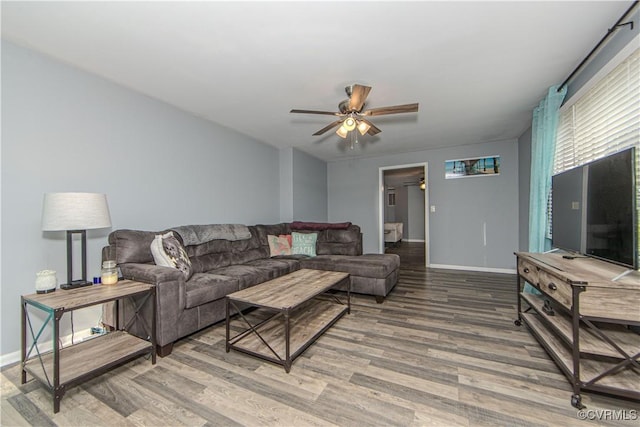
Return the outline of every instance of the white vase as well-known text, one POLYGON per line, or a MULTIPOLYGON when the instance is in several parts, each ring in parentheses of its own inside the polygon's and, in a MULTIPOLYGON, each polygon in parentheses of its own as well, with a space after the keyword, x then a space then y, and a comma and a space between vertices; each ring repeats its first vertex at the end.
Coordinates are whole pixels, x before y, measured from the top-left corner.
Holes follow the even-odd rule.
POLYGON ((56 271, 52 270, 42 270, 36 274, 36 279, 35 283, 36 291, 39 294, 52 292, 56 290, 57 282, 56 271))

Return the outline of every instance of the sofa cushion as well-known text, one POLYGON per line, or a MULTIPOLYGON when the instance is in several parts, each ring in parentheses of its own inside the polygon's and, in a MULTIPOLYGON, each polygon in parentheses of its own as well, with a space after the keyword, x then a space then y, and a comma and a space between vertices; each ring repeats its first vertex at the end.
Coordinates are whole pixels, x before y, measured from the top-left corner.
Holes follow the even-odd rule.
POLYGON ((215 253, 206 254, 199 256, 190 256, 194 273, 200 273, 209 271, 230 265, 235 258, 234 254, 230 252, 219 252, 215 253))
POLYGON ((208 273, 225 276, 237 279, 239 284, 239 289, 244 289, 266 281, 276 277, 276 272, 269 269, 248 265, 231 265, 213 270, 208 273))
POLYGON ((229 253, 231 249, 230 241, 226 240, 213 240, 198 245, 194 245, 186 246, 187 254, 192 258, 211 254, 224 253, 229 253))
POLYGON ((239 290, 239 281, 235 278, 215 274, 205 273, 195 273, 189 281, 185 283, 186 303, 185 308, 191 308, 225 297, 226 295, 239 290))
POLYGON ((354 243, 339 243, 321 242, 317 243, 316 251, 317 255, 344 255, 355 256, 359 255, 358 245, 354 243))
POLYGON ((157 232, 142 231, 136 230, 118 230, 109 234, 108 238, 109 244, 115 247, 114 255, 117 264, 130 263, 149 263, 154 261, 150 247, 151 243, 154 239, 157 232))
POLYGON ((267 225, 261 224, 255 226, 256 233, 260 241, 261 246, 268 245, 267 236, 270 235, 284 235, 292 233, 288 223, 281 223, 277 224, 273 224, 267 225))
POLYGON ((359 227, 355 226, 348 229, 328 229, 324 234, 322 241, 330 243, 351 243, 358 242, 360 238, 360 232, 359 227))
POLYGON ((316 256, 316 251, 317 233, 304 233, 292 232, 292 254, 300 254, 307 255, 312 257, 316 256))
POLYGON ((263 269, 272 270, 274 274, 270 274, 270 279, 271 279, 290 273, 299 269, 300 267, 300 263, 298 260, 287 258, 272 258, 268 259, 255 260, 250 262, 245 265, 247 265, 263 269))
POLYGON ((351 226, 351 222, 335 223, 315 222, 293 221, 290 226, 291 230, 303 230, 318 231, 332 229, 347 229, 351 226))
POLYGON ((318 255, 329 255, 333 254, 344 255, 362 255, 362 237, 359 226, 351 224, 347 229, 328 229, 319 233, 317 246, 316 250, 318 255))
POLYGON ((306 268, 322 270, 328 270, 346 272, 354 276, 377 278, 383 279, 396 270, 397 270, 400 264, 399 256, 395 254, 366 254, 359 256, 327 255, 319 255, 315 257, 300 260, 302 268, 306 268))

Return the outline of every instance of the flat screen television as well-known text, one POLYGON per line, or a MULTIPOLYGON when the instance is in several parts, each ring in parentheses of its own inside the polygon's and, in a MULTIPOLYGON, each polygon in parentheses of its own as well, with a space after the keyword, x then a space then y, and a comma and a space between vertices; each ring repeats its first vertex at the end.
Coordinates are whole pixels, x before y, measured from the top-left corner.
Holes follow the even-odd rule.
POLYGON ((635 150, 631 148, 593 162, 588 165, 587 180, 586 254, 637 269, 636 242, 637 236, 635 182, 635 150))
POLYGON ((637 269, 637 250, 638 226, 636 211, 635 149, 632 147, 574 169, 569 170, 552 177, 552 247, 580 253, 637 269))
POLYGON ((584 245, 581 238, 586 234, 583 229, 585 222, 583 216, 585 213, 583 199, 584 168, 578 167, 566 171, 552 177, 552 226, 551 230, 552 238, 552 246, 558 248, 573 252, 579 253, 584 251, 584 245))

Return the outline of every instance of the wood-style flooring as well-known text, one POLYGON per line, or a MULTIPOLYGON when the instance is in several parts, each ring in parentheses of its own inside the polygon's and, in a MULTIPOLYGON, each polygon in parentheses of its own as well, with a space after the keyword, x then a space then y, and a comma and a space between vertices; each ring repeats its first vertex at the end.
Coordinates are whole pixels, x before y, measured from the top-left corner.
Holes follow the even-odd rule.
MULTIPOLYGON (((53 414, 50 394, 35 380, 21 386, 18 364, 1 370, 1 426, 75 426, 325 426, 496 426, 639 425, 637 420, 582 421, 570 403, 571 388, 567 380, 524 326, 518 328, 513 322, 516 315, 515 275, 425 269, 419 253, 421 244, 405 243, 389 251, 399 253, 403 259, 399 282, 383 304, 377 304, 372 296, 354 295, 351 315, 344 316, 293 363, 290 375, 283 368, 234 351, 225 353, 223 322, 177 342, 171 355, 154 365, 141 358, 66 392, 59 413, 53 414)), ((584 392, 583 399, 589 410, 624 410, 627 418, 640 413, 640 403, 584 392)))

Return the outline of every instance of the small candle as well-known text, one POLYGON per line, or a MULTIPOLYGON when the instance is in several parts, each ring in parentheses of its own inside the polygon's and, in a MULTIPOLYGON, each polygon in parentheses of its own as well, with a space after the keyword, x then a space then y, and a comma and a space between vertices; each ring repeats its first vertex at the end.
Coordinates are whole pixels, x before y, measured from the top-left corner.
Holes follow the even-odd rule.
POLYGON ((113 272, 115 273, 103 273, 101 276, 101 280, 102 284, 106 285, 110 285, 115 284, 118 282, 117 272, 113 272))
POLYGON ((104 261, 101 272, 101 280, 102 284, 107 285, 112 285, 118 283, 118 275, 115 261, 104 261))

